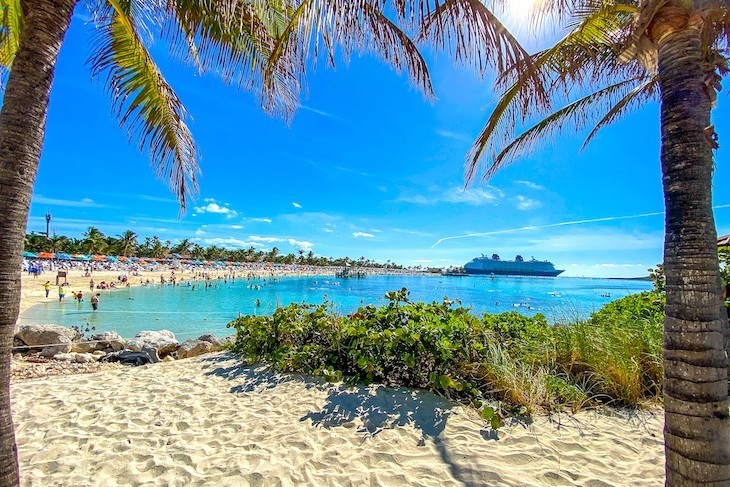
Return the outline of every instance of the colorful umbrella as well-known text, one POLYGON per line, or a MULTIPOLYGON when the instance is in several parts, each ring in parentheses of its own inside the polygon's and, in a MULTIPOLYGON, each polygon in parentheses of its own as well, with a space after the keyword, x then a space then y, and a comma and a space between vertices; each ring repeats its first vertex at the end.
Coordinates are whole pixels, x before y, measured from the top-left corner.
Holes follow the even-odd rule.
POLYGON ((38 258, 47 259, 51 259, 55 258, 55 254, 54 253, 42 252, 40 253, 38 253, 37 256, 38 258))
POLYGON ((72 258, 73 257, 69 254, 65 253, 56 253, 55 257, 60 260, 71 260, 72 258))
POLYGON ((32 258, 38 257, 36 253, 24 251, 23 253, 23 257, 32 258))
POLYGON ((105 256, 99 255, 94 255, 92 259, 94 261, 105 261, 107 260, 105 256))

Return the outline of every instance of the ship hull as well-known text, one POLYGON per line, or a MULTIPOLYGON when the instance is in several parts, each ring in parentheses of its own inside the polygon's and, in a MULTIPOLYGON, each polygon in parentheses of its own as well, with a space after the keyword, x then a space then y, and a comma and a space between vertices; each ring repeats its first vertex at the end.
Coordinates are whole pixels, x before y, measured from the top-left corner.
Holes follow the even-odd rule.
POLYGON ((555 277, 564 272, 564 270, 544 271, 516 270, 493 270, 470 268, 465 268, 464 271, 469 274, 474 275, 485 275, 516 276, 539 277, 555 277))

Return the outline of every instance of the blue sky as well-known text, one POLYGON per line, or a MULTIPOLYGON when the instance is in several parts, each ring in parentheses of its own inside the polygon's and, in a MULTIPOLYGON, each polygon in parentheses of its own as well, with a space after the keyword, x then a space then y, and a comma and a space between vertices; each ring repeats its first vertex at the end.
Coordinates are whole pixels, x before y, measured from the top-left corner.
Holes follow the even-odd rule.
MULTIPOLYGON (((406 265, 442 266, 463 264, 476 255, 498 253, 509 259, 516 254, 551 260, 569 276, 639 276, 662 259, 663 205, 659 164, 659 108, 653 104, 606 129, 581 153, 584 133, 564 135, 498 173, 487 185, 476 185, 464 191, 463 164, 466 153, 485 122, 496 95, 489 82, 481 81, 468 69, 455 67, 447 55, 426 51, 437 98, 431 105, 408 81, 373 56, 355 54, 349 63, 340 62, 336 70, 321 68, 309 74, 308 96, 291 124, 264 115, 251 94, 221 84, 215 76, 201 76, 166 59, 166 46, 157 44, 151 52, 192 115, 190 125, 202 155, 199 195, 179 220, 177 203, 164 184, 154 178, 147 159, 116 125, 101 85, 91 82, 86 62, 89 46, 88 27, 76 16, 60 55, 50 107, 46 138, 29 219, 29 230, 43 231, 45 210, 52 212, 55 232, 76 237, 92 225, 113 236, 130 228, 142 237, 154 235, 174 242, 187 236, 203 245, 268 249, 276 245, 284 254, 302 248, 320 255, 390 260, 406 265)), ((717 152, 714 196, 718 234, 730 234, 730 174, 725 149, 717 152)), ((724 92, 713 118, 722 146, 730 121, 722 111, 727 102, 724 92)))

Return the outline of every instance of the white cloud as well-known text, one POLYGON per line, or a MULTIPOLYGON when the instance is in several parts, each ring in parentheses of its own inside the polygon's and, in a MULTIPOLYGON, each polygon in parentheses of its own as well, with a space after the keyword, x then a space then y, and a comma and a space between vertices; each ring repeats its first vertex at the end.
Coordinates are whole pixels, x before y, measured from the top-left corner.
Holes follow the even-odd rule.
POLYGON ((240 225, 231 225, 231 228, 234 229, 241 229, 244 228, 240 225))
POLYGON ((529 210, 538 208, 542 206, 542 202, 519 195, 517 197, 518 202, 516 206, 518 210, 529 210))
POLYGON ((283 239, 275 237, 269 237, 253 236, 249 236, 249 240, 260 242, 272 243, 275 242, 281 242, 284 240, 283 239))
POLYGON ((248 219, 255 222, 272 223, 272 219, 268 218, 250 218, 248 219))
POLYGON ((202 236, 206 234, 206 232, 199 228, 199 229, 196 230, 195 235, 198 236, 202 236))
POLYGON ((302 208, 302 204, 301 206, 300 204, 296 202, 292 202, 292 205, 296 208, 302 208))
POLYGON ((56 206, 73 207, 103 208, 107 206, 96 202, 89 198, 84 198, 80 200, 68 200, 52 198, 48 198, 41 195, 35 195, 32 199, 32 203, 37 204, 56 206))
POLYGON ((399 233, 422 237, 431 237, 434 235, 432 234, 427 232, 412 230, 397 228, 391 228, 392 231, 399 233))
POLYGON ((369 233, 361 232, 353 232, 352 234, 354 238, 374 238, 374 235, 369 233))
POLYGON ((473 206, 480 206, 488 204, 495 205, 504 197, 504 192, 500 189, 496 187, 478 188, 472 188, 464 189, 458 186, 454 186, 441 190, 434 188, 431 189, 430 194, 426 195, 421 194, 410 196, 401 196, 395 201, 424 205, 435 204, 444 202, 458 204, 465 204, 473 206))
POLYGON ((416 263, 429 263, 433 261, 430 259, 416 259, 412 261, 416 263))
POLYGON ((208 203, 207 205, 199 207, 194 207, 195 212, 193 215, 206 213, 219 214, 225 215, 229 219, 237 216, 237 212, 229 207, 229 203, 224 203, 221 205, 212 198, 205 198, 204 202, 208 203))
POLYGON ((467 141, 471 138, 466 135, 449 131, 450 130, 437 129, 436 134, 442 137, 460 141, 467 141))
POLYGON ((334 232, 335 231, 329 228, 322 228, 323 232, 330 233, 334 232))
POLYGON ((211 245, 222 246, 228 249, 235 249, 248 248, 252 246, 256 247, 262 244, 255 242, 250 242, 238 239, 232 238, 207 238, 200 241, 207 245, 211 245))
POLYGON ((536 190, 543 190, 544 188, 543 186, 527 180, 515 180, 515 183, 523 185, 536 190))
POLYGON ((141 195, 137 195, 138 198, 149 201, 165 203, 178 203, 178 201, 173 198, 168 198, 153 196, 145 195, 139 194, 141 195))
POLYGON ((310 242, 306 241, 300 241, 290 238, 288 240, 289 244, 293 246, 298 249, 302 250, 307 251, 307 252, 312 250, 314 244, 310 242))

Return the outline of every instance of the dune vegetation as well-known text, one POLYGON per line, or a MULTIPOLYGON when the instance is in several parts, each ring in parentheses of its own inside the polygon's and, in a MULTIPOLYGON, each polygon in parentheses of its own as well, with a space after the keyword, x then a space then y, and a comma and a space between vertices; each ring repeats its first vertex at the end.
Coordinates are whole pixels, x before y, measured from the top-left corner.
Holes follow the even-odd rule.
POLYGON ((346 316, 336 313, 331 302, 316 305, 295 303, 278 309, 270 316, 244 316, 228 324, 238 332, 232 350, 251 361, 270 364, 277 371, 310 374, 348 383, 378 383, 427 389, 482 409, 482 415, 496 427, 504 414, 526 414, 609 405, 639 407, 661 401, 662 363, 661 356, 664 298, 662 292, 652 291, 628 296, 608 304, 586 319, 573 319, 550 324, 544 315, 524 316, 515 311, 477 316, 459 303, 448 300, 430 303, 412 302, 406 289, 386 294, 387 303, 381 307, 365 306, 346 316))

